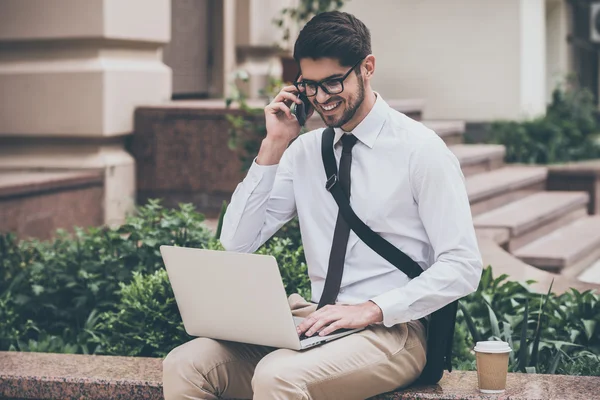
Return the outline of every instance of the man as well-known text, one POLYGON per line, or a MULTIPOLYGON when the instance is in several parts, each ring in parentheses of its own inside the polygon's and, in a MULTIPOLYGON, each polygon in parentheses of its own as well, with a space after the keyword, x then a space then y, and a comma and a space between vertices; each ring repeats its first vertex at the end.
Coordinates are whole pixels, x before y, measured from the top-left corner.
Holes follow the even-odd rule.
POLYGON ((258 155, 243 182, 237 187, 225 216, 221 238, 223 246, 230 251, 253 252, 294 216, 298 214, 312 289, 312 303, 292 294, 289 302, 295 316, 309 317, 299 326, 298 333, 325 335, 340 328, 367 328, 362 331, 305 351, 295 351, 199 338, 174 349, 164 361, 164 389, 166 400, 179 398, 194 399, 239 398, 272 399, 363 399, 408 385, 419 376, 426 362, 426 333, 421 318, 476 289, 482 268, 462 173, 457 159, 434 132, 389 107, 380 95, 371 89, 371 80, 375 72, 375 57, 371 54, 370 33, 363 23, 348 13, 329 12, 314 17, 301 31, 295 45, 294 55, 302 70, 298 86, 286 86, 265 109, 267 132, 258 155), (373 251, 352 232, 340 243, 338 232, 338 206, 325 187, 326 178, 321 157, 322 128, 299 136, 300 126, 289 108, 293 102, 300 103, 298 88, 306 97, 328 126, 335 128, 335 151, 342 174, 343 164, 351 165, 350 202, 357 215, 372 229, 407 254, 426 271, 413 281, 373 251), (315 311, 325 291, 331 255, 343 247, 343 276, 330 304, 315 311))

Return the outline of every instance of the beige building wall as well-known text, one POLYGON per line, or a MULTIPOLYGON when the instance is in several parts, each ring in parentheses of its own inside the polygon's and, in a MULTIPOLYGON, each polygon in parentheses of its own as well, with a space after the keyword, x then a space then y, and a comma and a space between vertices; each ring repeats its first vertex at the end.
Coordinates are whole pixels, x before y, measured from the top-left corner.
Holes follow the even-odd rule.
MULTIPOLYGON (((436 119, 461 119, 469 121, 485 121, 500 118, 517 118, 544 113, 549 83, 546 78, 546 34, 559 36, 553 32, 546 32, 546 0, 418 0, 359 0, 348 2, 344 10, 354 14, 370 28, 377 62, 374 86, 386 98, 421 98, 426 100, 425 117, 436 119)), ((564 48, 552 47, 554 57, 551 65, 554 71, 562 65, 564 48)), ((555 26, 562 26, 562 14, 558 17, 552 13, 555 26)))
POLYGON ((520 94, 519 113, 511 118, 530 117, 538 116, 545 113, 547 93, 546 84, 547 69, 546 58, 546 0, 519 0, 519 27, 520 35, 518 47, 520 51, 519 58, 520 67, 519 82, 520 94))
POLYGON ((570 8, 564 0, 548 0, 546 3, 546 68, 547 74, 546 78, 547 98, 547 102, 551 101, 552 92, 560 83, 564 82, 566 76, 574 69, 572 49, 566 40, 572 29, 570 8))
POLYGON ((0 169, 102 169, 105 173, 105 218, 107 223, 118 223, 133 208, 135 197, 135 161, 124 149, 124 137, 133 131, 133 113, 136 106, 167 101, 171 95, 171 71, 162 61, 161 49, 170 39, 170 0, 2 0, 0 8, 0 169))

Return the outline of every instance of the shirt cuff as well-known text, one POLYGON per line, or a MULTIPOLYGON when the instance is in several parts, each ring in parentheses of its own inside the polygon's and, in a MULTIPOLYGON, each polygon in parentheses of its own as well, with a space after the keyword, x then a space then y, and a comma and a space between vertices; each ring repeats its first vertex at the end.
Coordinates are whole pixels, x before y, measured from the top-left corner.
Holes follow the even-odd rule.
POLYGON ((278 164, 272 165, 260 165, 256 163, 256 158, 255 158, 249 170, 245 180, 249 185, 251 193, 270 193, 273 187, 278 167, 278 164))
POLYGON ((370 300, 379 306, 383 314, 383 324, 387 327, 391 327, 397 324, 407 322, 411 320, 409 308, 409 304, 398 301, 399 294, 396 288, 371 299, 370 300))

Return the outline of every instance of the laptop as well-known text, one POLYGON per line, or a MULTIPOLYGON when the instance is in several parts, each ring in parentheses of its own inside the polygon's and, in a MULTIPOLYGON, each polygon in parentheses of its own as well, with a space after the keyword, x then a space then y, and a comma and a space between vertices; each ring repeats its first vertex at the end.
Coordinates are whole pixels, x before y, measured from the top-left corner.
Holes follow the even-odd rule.
POLYGON ((337 331, 330 335, 321 337, 317 334, 301 340, 295 327, 304 319, 293 317, 276 260, 271 256, 170 246, 162 245, 160 250, 182 319, 186 332, 193 336, 297 350, 307 349, 351 334, 362 329, 350 329, 337 331))

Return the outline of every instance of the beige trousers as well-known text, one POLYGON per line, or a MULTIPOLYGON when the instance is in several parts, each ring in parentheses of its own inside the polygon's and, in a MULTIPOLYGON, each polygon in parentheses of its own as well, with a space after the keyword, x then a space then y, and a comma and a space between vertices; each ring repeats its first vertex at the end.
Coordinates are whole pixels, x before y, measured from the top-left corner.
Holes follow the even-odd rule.
MULTIPOLYGON (((163 361, 163 375, 164 395, 166 400, 185 399, 283 399, 287 400, 322 399, 342 400, 363 399, 409 385, 418 377, 426 362, 426 343, 424 327, 419 321, 412 321, 387 328, 382 325, 371 326, 362 331, 310 349, 298 351, 202 338, 195 339, 172 350, 163 361)), ((295 293, 289 299, 293 316, 306 317, 317 308, 295 293)))

